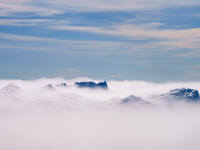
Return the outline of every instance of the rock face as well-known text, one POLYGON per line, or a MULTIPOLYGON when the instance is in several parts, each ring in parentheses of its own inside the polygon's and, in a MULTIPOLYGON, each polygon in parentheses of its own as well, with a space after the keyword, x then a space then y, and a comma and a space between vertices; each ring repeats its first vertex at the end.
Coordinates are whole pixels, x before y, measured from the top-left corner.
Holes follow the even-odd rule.
POLYGON ((97 83, 90 81, 88 82, 75 82, 75 85, 81 88, 85 87, 88 88, 100 88, 107 89, 108 88, 107 83, 106 81, 97 83))
POLYGON ((184 88, 180 88, 182 89, 174 89, 170 91, 169 92, 167 95, 175 99, 180 100, 195 101, 200 101, 199 93, 198 90, 187 88, 188 89, 184 88))
POLYGON ((135 95, 131 95, 125 98, 120 101, 120 104, 137 104, 150 105, 150 103, 145 101, 140 97, 134 96, 135 95))

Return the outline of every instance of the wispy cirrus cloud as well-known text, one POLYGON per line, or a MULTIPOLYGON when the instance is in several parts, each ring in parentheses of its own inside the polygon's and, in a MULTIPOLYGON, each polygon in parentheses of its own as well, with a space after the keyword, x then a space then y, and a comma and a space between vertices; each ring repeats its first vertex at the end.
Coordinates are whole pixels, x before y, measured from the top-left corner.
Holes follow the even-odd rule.
MULTIPOLYGON (((143 24, 135 24, 123 23, 123 22, 118 25, 115 24, 107 26, 101 23, 101 27, 93 25, 86 24, 85 26, 77 25, 73 25, 73 17, 70 21, 66 19, 58 20, 55 18, 45 18, 44 16, 49 16, 57 14, 61 14, 73 11, 77 12, 104 11, 140 11, 159 10, 163 8, 173 7, 180 6, 198 6, 200 2, 196 0, 188 1, 189 0, 177 1, 170 1, 164 0, 160 1, 154 0, 149 1, 145 0, 134 0, 102 1, 98 0, 92 1, 91 0, 77 1, 76 2, 71 0, 67 1, 63 0, 56 1, 48 0, 41 2, 37 0, 36 1, 24 0, 18 0, 20 1, 12 0, 7 1, 5 0, 0 0, 0 9, 1 7, 0 14, 2 16, 11 16, 17 13, 26 13, 30 12, 35 14, 37 16, 42 16, 44 18, 36 19, 23 19, 25 18, 17 19, 0 19, 0 25, 23 26, 29 26, 44 25, 51 30, 63 30, 72 31, 87 32, 97 34, 109 35, 116 36, 122 36, 126 38, 130 38, 136 40, 152 40, 151 45, 149 41, 146 43, 146 47, 158 48, 162 47, 164 49, 173 49, 182 48, 195 49, 199 48, 200 28, 194 28, 176 29, 167 27, 167 28, 162 29, 159 27, 164 25, 160 22, 154 22, 144 21, 143 24)), ((145 47, 145 44, 143 44, 139 47, 145 47)))
POLYGON ((114 26, 107 28, 97 27, 77 26, 72 26, 68 25, 64 26, 56 26, 52 27, 53 29, 64 30, 70 30, 86 32, 90 32, 98 34, 112 35, 117 36, 122 36, 127 37, 132 39, 143 40, 153 40, 152 45, 154 48, 157 47, 161 48, 162 45, 164 50, 167 46, 167 49, 174 49, 181 48, 196 49, 200 48, 199 41, 200 43, 200 28, 177 29, 157 29, 156 27, 161 25, 163 24, 156 23, 152 23, 150 24, 143 24, 133 25, 129 24, 125 25, 114 26))
POLYGON ((45 24, 52 22, 53 22, 53 20, 47 19, 1 19, 0 21, 0 25, 7 26, 34 26, 38 25, 45 24))
POLYGON ((65 8, 74 11, 122 11, 145 10, 160 9, 168 7, 176 6, 180 6, 199 5, 200 3, 198 0, 190 0, 192 1, 184 0, 180 0, 176 1, 170 0, 160 0, 162 1, 154 0, 149 1, 147 0, 119 0, 115 1, 111 0, 89 0, 79 1, 67 0, 69 1, 62 0, 56 1, 56 2, 52 0, 47 0, 44 2, 51 4, 60 8, 65 8))
MULTIPOLYGON (((116 25, 107 27, 85 26, 81 26, 71 25, 67 22, 58 22, 55 24, 52 20, 38 19, 35 20, 12 20, 14 22, 21 23, 27 26, 26 22, 30 21, 30 25, 35 22, 36 24, 41 23, 48 23, 47 28, 55 30, 87 32, 95 34, 110 35, 118 37, 122 37, 133 40, 137 40, 134 42, 134 46, 128 46, 133 50, 141 50, 150 49, 169 50, 186 49, 191 50, 186 54, 180 54, 177 56, 187 56, 196 55, 200 46, 199 44, 200 40, 200 28, 172 29, 165 29, 159 28, 166 25, 158 22, 154 22, 145 24, 138 24, 134 25, 132 24, 120 25, 116 25), (146 42, 138 43, 139 40, 146 40, 146 42)), ((78 41, 47 38, 44 38, 32 36, 24 36, 12 34, 1 33, 0 36, 2 38, 17 40, 32 41, 53 41, 58 43, 60 42, 71 41, 71 43, 75 43, 78 41)), ((128 42, 119 42, 125 44, 132 45, 128 42)), ((3 23, 12 23, 10 21, 3 23)), ((79 40, 78 43, 82 43, 79 40)), ((93 44, 93 41, 89 42, 93 44)), ((102 43, 101 41, 96 43, 102 43)), ((112 43, 117 43, 113 41, 112 43)), ((103 44, 106 45, 108 44, 103 44)))
POLYGON ((160 0, 162 1, 154 0, 149 1, 147 0, 119 0, 115 1, 111 0, 106 1, 104 0, 83 0, 85 1, 80 0, 76 1, 70 0, 67 1, 63 0, 59 0, 55 1, 51 0, 47 0, 41 1, 37 0, 33 1, 29 0, 1 0, 0 3, 0 9, 1 7, 0 14, 1 16, 10 15, 17 13, 24 13, 29 12, 37 14, 41 16, 49 16, 57 14, 62 14, 66 12, 86 12, 107 11, 130 11, 159 10, 164 8, 180 6, 196 6, 200 5, 200 2, 197 0, 184 0, 180 1, 180 0, 176 1, 170 0, 160 0))
POLYGON ((80 53, 78 54, 84 53, 89 55, 98 54, 108 55, 114 53, 118 52, 119 53, 128 53, 133 52, 134 48, 132 44, 128 42, 107 41, 93 40, 94 41, 88 40, 70 40, 53 38, 41 37, 12 34, 2 33, 0 31, 0 41, 2 40, 6 40, 6 42, 1 43, 0 48, 5 49, 3 48, 10 49, 17 49, 35 51, 55 52, 74 53, 80 53), (120 48, 125 48, 126 50, 125 51, 120 48), (12 41, 13 45, 10 44, 12 41))
POLYGON ((40 16, 50 16, 55 14, 59 14, 62 13, 62 10, 50 8, 45 6, 43 7, 39 5, 32 5, 30 0, 21 0, 17 1, 15 0, 11 0, 7 1, 1 0, 0 3, 0 16, 12 16, 16 14, 17 13, 34 13, 40 16))
POLYGON ((132 37, 137 38, 146 38, 165 39, 169 39, 192 38, 198 39, 200 36, 200 28, 196 28, 182 29, 179 30, 175 29, 156 29, 151 27, 153 26, 146 26, 145 28, 144 24, 140 24, 136 25, 127 24, 127 25, 112 26, 108 28, 97 27, 81 26, 72 26, 68 25, 64 26, 55 26, 51 28, 62 30, 69 30, 82 31, 98 33, 102 34, 106 34, 119 35, 132 37))

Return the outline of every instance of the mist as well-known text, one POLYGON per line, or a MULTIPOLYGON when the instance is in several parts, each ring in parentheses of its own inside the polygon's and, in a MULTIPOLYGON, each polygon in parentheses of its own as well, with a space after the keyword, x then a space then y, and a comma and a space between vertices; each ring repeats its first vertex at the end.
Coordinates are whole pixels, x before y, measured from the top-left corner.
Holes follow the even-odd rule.
POLYGON ((36 80, 0 80, 0 149, 3 150, 92 150, 131 150, 135 149, 144 150, 175 150, 179 149, 184 150, 200 150, 200 145, 199 141, 200 137, 200 104, 191 102, 179 101, 168 99, 162 99, 161 95, 169 92, 170 90, 178 88, 190 88, 200 90, 200 82, 182 82, 160 83, 153 83, 142 81, 116 81, 112 80, 108 81, 108 90, 102 89, 79 88, 73 84, 77 81, 99 81, 87 78, 79 78, 68 80, 61 78, 54 78, 50 79, 45 78, 36 80), (150 105, 143 105, 143 103, 134 103, 120 104, 121 100, 131 95, 134 95, 141 98, 146 102, 150 103, 150 105), (67 83, 66 87, 61 86, 61 83, 67 83), (50 84, 53 86, 48 86, 50 84))

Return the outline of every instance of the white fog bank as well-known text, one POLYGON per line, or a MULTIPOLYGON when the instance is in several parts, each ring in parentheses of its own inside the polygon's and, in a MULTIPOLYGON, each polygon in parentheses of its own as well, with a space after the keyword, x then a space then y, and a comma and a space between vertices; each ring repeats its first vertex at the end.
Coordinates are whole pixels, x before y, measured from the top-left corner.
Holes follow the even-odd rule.
POLYGON ((29 81, 19 80, 0 80, 0 150, 200 150, 200 106, 199 102, 186 102, 171 100, 169 104, 167 99, 161 99, 160 95, 167 93, 172 89, 181 88, 188 88, 195 89, 200 91, 200 82, 153 83, 142 81, 107 81, 108 89, 101 89, 79 88, 73 84, 77 81, 93 81, 100 82, 95 80, 86 78, 79 78, 70 80, 66 80, 61 78, 48 79, 47 78, 29 81), (120 104, 121 100, 131 95, 140 97, 146 102, 151 103, 151 105, 142 105, 145 103, 134 103, 120 104), (61 86, 61 83, 67 83, 67 86, 61 86), (48 86, 50 84, 53 86, 48 86))

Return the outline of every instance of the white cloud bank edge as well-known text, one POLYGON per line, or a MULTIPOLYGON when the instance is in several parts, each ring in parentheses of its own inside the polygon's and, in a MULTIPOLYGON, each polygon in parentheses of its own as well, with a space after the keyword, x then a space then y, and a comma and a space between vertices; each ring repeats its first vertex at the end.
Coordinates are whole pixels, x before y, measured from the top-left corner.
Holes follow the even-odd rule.
POLYGON ((156 150, 175 150, 179 149, 186 150, 191 149, 198 150, 200 146, 198 139, 200 138, 200 128, 199 130, 200 120, 199 115, 200 113, 199 104, 182 104, 173 106, 155 107, 121 107, 110 109, 95 107, 96 102, 106 102, 107 100, 126 97, 132 94, 137 96, 141 96, 146 99, 150 96, 154 94, 158 95, 167 92, 172 89, 181 87, 200 89, 200 82, 153 83, 142 81, 108 81, 109 90, 101 90, 81 89, 71 86, 66 88, 58 87, 54 90, 47 89, 46 85, 50 83, 56 85, 65 82, 72 86, 75 81, 98 81, 87 78, 78 78, 70 80, 66 80, 61 78, 48 79, 47 78, 29 81, 17 80, 0 80, 0 90, 11 83, 16 86, 13 91, 7 91, 3 98, 1 93, 0 115, 1 119, 0 130, 0 149, 7 150, 13 149, 18 150, 47 150, 62 150, 66 149, 75 150, 109 150, 124 149, 129 150, 134 149, 147 150, 145 149, 156 150), (92 109, 85 107, 73 107, 74 109, 67 107, 59 107, 70 103, 74 105, 86 106, 87 100, 92 100, 94 105, 92 109), (19 89, 16 87, 20 87, 20 91, 14 92, 19 89), (25 104, 16 106, 20 103, 25 104), (24 103, 28 101, 30 103, 24 103))

